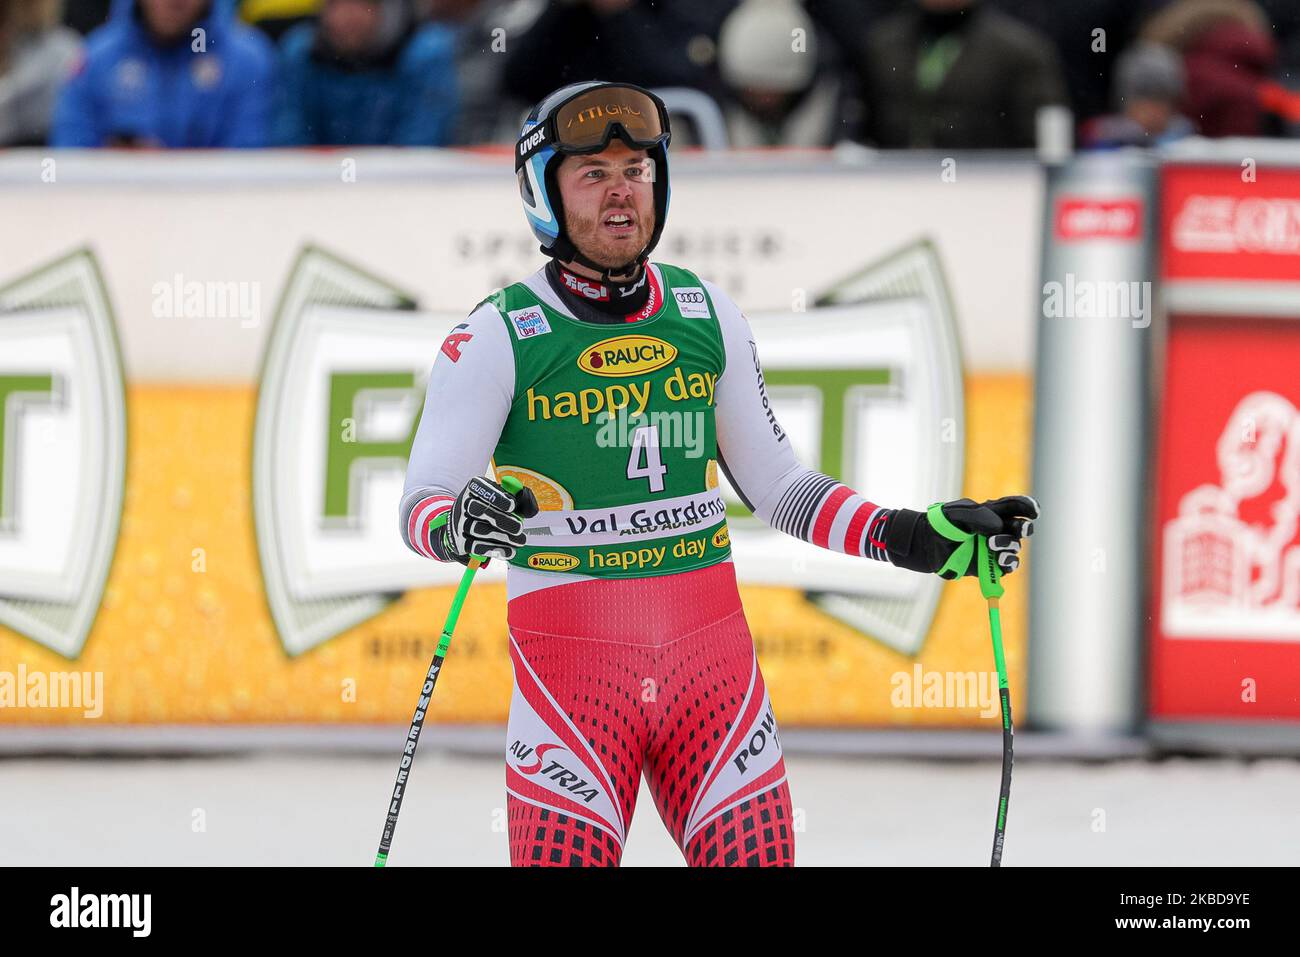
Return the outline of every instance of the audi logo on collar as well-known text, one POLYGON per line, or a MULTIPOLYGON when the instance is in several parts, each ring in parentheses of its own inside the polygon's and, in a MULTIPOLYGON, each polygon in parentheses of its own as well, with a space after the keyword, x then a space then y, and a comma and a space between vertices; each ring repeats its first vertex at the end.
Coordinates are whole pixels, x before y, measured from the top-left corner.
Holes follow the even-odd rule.
POLYGON ((674 291, 675 298, 680 303, 689 303, 702 304, 705 300, 702 292, 674 291))

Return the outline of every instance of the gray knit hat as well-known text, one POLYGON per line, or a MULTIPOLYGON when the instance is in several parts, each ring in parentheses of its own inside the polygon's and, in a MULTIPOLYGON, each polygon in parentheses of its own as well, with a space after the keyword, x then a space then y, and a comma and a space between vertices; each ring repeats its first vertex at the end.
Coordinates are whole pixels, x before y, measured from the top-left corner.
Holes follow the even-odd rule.
POLYGON ((816 52, 813 22, 797 0, 746 0, 725 19, 719 36, 719 64, 723 78, 734 90, 747 88, 790 93, 806 89, 816 72, 816 52))
POLYGON ((1115 72, 1114 92, 1117 103, 1121 105, 1136 99, 1149 99, 1175 101, 1181 99, 1184 89, 1184 72, 1182 60, 1179 54, 1167 47, 1151 43, 1141 43, 1124 51, 1118 59, 1115 72))

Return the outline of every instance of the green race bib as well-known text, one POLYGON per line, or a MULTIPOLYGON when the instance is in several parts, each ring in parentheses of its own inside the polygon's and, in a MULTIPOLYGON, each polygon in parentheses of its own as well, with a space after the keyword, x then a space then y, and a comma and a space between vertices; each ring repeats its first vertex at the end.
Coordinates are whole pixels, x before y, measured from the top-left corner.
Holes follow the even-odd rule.
POLYGON ((661 303, 647 318, 628 324, 596 324, 572 319, 548 306, 524 283, 513 284, 490 299, 508 327, 515 358, 516 377, 513 404, 493 457, 498 477, 512 475, 534 490, 542 511, 524 524, 530 542, 511 561, 521 567, 608 577, 640 577, 673 573, 715 564, 730 556, 724 504, 718 485, 714 394, 726 360, 716 312, 700 278, 685 270, 656 263, 658 274, 647 279, 661 303))

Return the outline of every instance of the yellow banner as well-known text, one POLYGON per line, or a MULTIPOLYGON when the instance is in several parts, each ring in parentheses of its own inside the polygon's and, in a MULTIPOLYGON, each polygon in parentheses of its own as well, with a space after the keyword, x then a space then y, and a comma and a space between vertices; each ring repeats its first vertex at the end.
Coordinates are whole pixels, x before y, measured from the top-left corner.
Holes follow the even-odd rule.
MULTIPOLYGON (((452 594, 448 586, 410 591, 375 617, 294 658, 287 655, 269 616, 255 541, 250 483, 255 391, 251 388, 128 387, 128 458, 124 512, 104 599, 82 651, 72 662, 0 625, 0 673, 7 673, 11 700, 0 697, 0 724, 81 724, 85 708, 38 706, 15 681, 20 665, 28 683, 62 672, 103 673, 101 722, 124 724, 370 724, 407 722, 452 594)), ((983 692, 994 669, 984 601, 973 580, 946 585, 930 632, 917 656, 903 655, 812 606, 797 589, 745 586, 741 591, 777 715, 785 726, 971 726, 996 720, 996 683, 991 715, 983 692)), ((504 723, 512 682, 506 647, 504 586, 480 581, 470 590, 429 715, 432 721, 504 723)), ((977 500, 1027 489, 1031 383, 1025 376, 973 376, 966 381, 967 453, 964 493, 977 500)), ((1009 677, 1016 709, 1024 692, 1027 589, 1023 574, 1011 578, 1001 606, 1009 677)))

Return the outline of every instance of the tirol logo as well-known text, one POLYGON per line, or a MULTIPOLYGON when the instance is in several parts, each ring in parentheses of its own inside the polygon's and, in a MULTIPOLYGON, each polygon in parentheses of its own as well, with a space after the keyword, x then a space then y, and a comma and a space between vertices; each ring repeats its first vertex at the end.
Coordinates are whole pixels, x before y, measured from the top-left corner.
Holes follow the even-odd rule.
POLYGON ((553 552, 541 552, 529 556, 527 560, 528 567, 536 569, 554 571, 564 571, 573 569, 579 565, 580 561, 577 557, 565 553, 553 552))
POLYGON ((124 495, 127 434, 127 420, 122 368, 105 290, 92 254, 80 251, 5 285, 0 301, 0 624, 71 660, 77 658, 96 619, 116 548, 124 495))
POLYGON ((644 335, 629 335, 607 339, 585 349, 576 362, 584 372, 605 377, 622 377, 652 372, 673 362, 678 353, 676 347, 660 339, 644 335))
POLYGON ((715 547, 722 548, 729 546, 730 542, 728 526, 725 525, 715 533, 712 539, 712 543, 715 547))
POLYGON ((593 301, 609 301, 609 288, 600 283, 594 282, 565 270, 561 270, 561 275, 567 288, 576 294, 593 301))
POLYGON ((1142 202, 1136 198, 1108 200, 1062 196, 1056 201, 1055 234, 1059 241, 1075 241, 1100 239, 1129 240, 1138 238, 1141 228, 1142 202))

